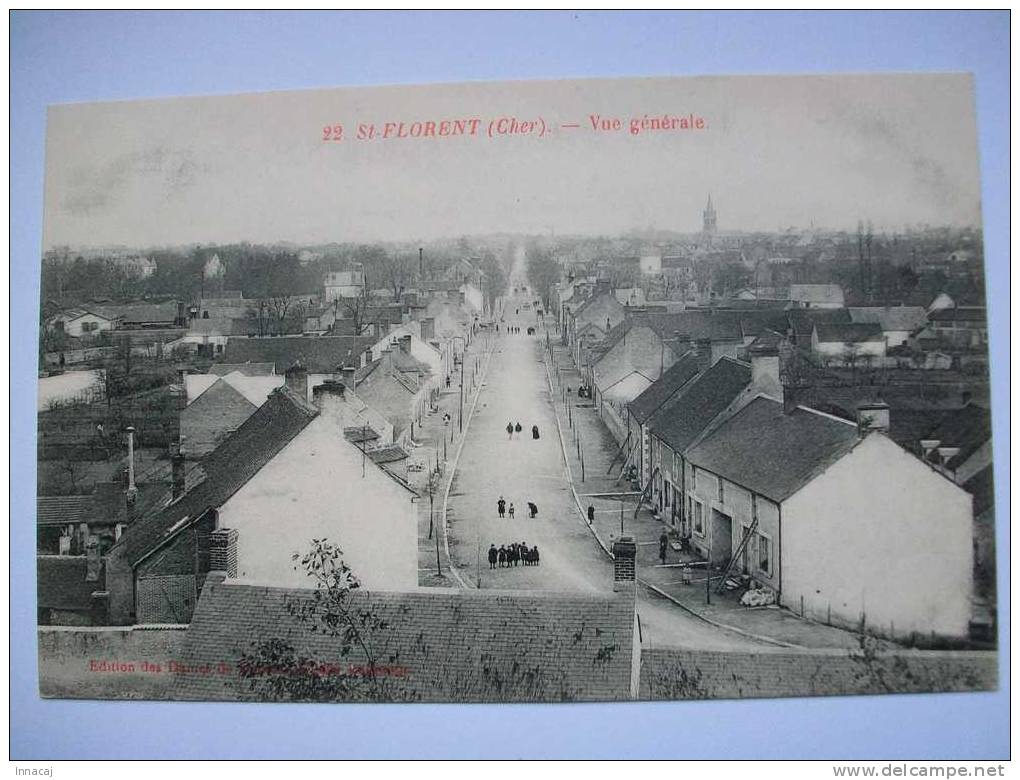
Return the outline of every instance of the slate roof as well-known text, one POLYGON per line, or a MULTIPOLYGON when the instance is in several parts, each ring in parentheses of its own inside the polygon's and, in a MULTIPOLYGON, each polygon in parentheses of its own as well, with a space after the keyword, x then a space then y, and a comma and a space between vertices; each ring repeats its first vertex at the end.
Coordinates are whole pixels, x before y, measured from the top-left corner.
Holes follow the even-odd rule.
POLYGON ((652 432, 676 451, 683 451, 700 436, 718 415, 722 413, 751 382, 751 369, 748 364, 724 356, 706 371, 666 402, 650 419, 648 424, 652 432))
POLYGON ((860 439, 856 425, 800 407, 789 413, 784 413, 782 403, 759 396, 737 413, 730 417, 686 454, 690 462, 778 503, 785 500, 856 446, 860 439))
POLYGON ((988 410, 974 404, 969 404, 963 408, 946 412, 937 425, 920 438, 941 441, 940 446, 960 448, 960 452, 945 464, 952 470, 963 464, 974 452, 991 438, 991 416, 988 410))
POLYGON ((975 519, 978 519, 989 510, 994 508, 994 491, 993 466, 990 464, 972 476, 962 487, 973 496, 973 511, 975 519))
POLYGON ((933 322, 955 322, 978 323, 984 324, 987 320, 986 309, 983 307, 976 307, 956 306, 951 308, 941 309, 933 311, 928 314, 928 319, 933 322))
POLYGON ((786 312, 789 324, 798 335, 810 335, 816 323, 839 324, 847 324, 851 323, 849 311, 845 309, 794 309, 786 312))
POLYGON ((380 438, 379 434, 372 428, 367 426, 345 427, 343 431, 345 439, 351 443, 358 444, 376 440, 380 438))
POLYGON ((836 304, 843 305, 844 297, 842 288, 835 284, 790 284, 790 299, 798 302, 836 304))
POLYGON ((191 521, 198 519, 207 509, 220 507, 245 484, 317 416, 318 410, 285 386, 278 389, 236 430, 224 439, 217 448, 207 455, 201 466, 205 479, 189 489, 179 500, 136 521, 111 550, 123 549, 129 562, 134 565, 191 521))
POLYGON ((692 352, 688 352, 677 361, 628 405, 628 411, 641 425, 671 397, 694 377, 698 374, 700 367, 698 357, 692 352))
POLYGON ((884 337, 881 326, 877 323, 859 323, 839 324, 817 323, 816 328, 819 342, 832 343, 856 343, 882 341, 884 337))
POLYGON ((878 323, 884 331, 914 331, 926 325, 928 315, 925 309, 919 306, 896 306, 894 307, 852 307, 848 309, 852 323, 864 323, 869 322, 878 323))
POLYGON ((225 376, 236 371, 247 376, 269 376, 274 374, 275 366, 273 362, 247 362, 245 363, 214 363, 208 368, 208 373, 225 376))
POLYGON ((287 369, 296 362, 301 362, 310 373, 334 373, 344 365, 354 365, 359 354, 371 345, 369 338, 339 337, 326 336, 320 337, 283 336, 279 337, 250 338, 229 337, 222 361, 230 363, 272 363, 277 374, 284 374, 287 369))
MULTIPOLYGON (((385 678, 390 697, 397 700, 473 702, 607 700, 629 699, 633 648, 633 597, 609 592, 596 594, 462 589, 424 589, 399 593, 356 591, 350 604, 358 611, 369 610, 389 625, 368 635, 372 646, 386 649, 385 663, 404 672, 385 678)), ((182 645, 180 660, 186 667, 228 665, 231 669, 260 642, 277 638, 292 644, 295 656, 347 668, 367 661, 359 649, 342 658, 340 641, 310 627, 294 614, 312 601, 314 591, 253 586, 229 581, 205 587, 182 645)), ((258 700, 265 697, 237 673, 219 674, 176 674, 172 698, 191 700, 258 700)))
POLYGON ((101 568, 99 580, 95 581, 86 581, 86 556, 67 556, 41 555, 37 558, 37 607, 67 610, 88 610, 91 605, 91 593, 105 590, 105 573, 101 568))
POLYGON ((120 305, 104 305, 93 309, 94 312, 111 319, 120 319, 123 325, 136 325, 150 323, 168 323, 172 324, 177 320, 178 308, 176 302, 171 302, 155 304, 149 303, 124 304, 120 305))

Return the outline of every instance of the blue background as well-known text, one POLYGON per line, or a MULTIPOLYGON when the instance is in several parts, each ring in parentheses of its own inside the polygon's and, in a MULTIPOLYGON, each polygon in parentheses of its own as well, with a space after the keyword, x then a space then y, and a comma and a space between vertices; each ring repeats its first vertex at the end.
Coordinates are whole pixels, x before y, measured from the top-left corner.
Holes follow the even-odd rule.
POLYGON ((11 14, 11 758, 216 757, 587 757, 772 758, 976 758, 1008 756, 1009 249, 1008 245, 1009 13, 311 13, 18 13, 11 14), (709 74, 854 72, 873 71, 972 71, 976 78, 989 299, 998 509, 1002 688, 998 693, 752 701, 556 706, 224 705, 42 701, 37 695, 34 590, 35 380, 46 106, 51 103, 371 84, 575 77, 709 74))

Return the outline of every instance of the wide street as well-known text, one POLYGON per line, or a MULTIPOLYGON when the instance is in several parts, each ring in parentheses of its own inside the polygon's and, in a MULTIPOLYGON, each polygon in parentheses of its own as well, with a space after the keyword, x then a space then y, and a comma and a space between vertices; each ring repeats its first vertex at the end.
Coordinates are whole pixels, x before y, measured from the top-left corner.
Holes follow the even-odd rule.
MULTIPOLYGON (((517 294, 504 299, 503 316, 498 335, 493 334, 493 353, 473 414, 465 419, 467 427, 463 448, 457 461, 446 508, 450 551, 461 578, 469 587, 523 589, 608 591, 612 590, 613 565, 576 511, 569 485, 544 366, 544 331, 539 327, 535 336, 526 335, 527 327, 539 325, 527 294, 517 294), (486 556, 490 544, 502 545, 520 541, 540 550, 541 565, 491 569, 486 556), (496 503, 501 496, 516 509, 514 518, 499 519, 496 503), (520 423, 523 431, 508 437, 506 423, 520 423), (538 517, 528 518, 527 502, 538 505, 538 517), (506 326, 520 326, 520 334, 506 334, 506 326), (539 428, 539 439, 531 437, 534 424, 539 428)), ((639 588, 638 605, 644 643, 655 646, 678 645, 708 649, 767 648, 752 639, 712 626, 664 600, 639 588)))

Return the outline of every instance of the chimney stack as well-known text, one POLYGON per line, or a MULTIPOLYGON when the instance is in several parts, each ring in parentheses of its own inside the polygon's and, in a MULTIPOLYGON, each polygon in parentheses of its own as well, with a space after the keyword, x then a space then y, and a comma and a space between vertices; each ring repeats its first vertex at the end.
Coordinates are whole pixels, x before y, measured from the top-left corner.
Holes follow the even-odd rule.
POLYGON ((97 582, 100 578, 102 566, 102 558, 100 552, 99 537, 94 535, 87 535, 85 542, 86 570, 86 582, 97 582))
POLYGON ((213 571, 225 573, 226 577, 233 578, 237 576, 237 541, 239 533, 236 529, 223 528, 213 531, 210 535, 210 575, 213 571))
POLYGON ((410 354, 411 350, 411 342, 412 338, 410 334, 402 335, 399 339, 399 345, 400 351, 406 354, 410 354))
POLYGON ((635 567, 636 551, 636 544, 632 536, 623 536, 613 543, 612 550, 614 561, 614 592, 631 592, 636 593, 636 571, 635 567))
POLYGON ((344 366, 342 369, 342 373, 343 383, 347 388, 353 392, 356 388, 356 368, 352 366, 344 366))
POLYGON ((135 483, 134 460, 134 438, 135 428, 129 425, 126 429, 128 450, 128 477, 127 494, 129 503, 133 505, 137 490, 135 483))
POLYGON ((712 363, 712 343, 710 338, 699 338, 692 341, 692 346, 698 361, 699 371, 704 371, 711 367, 712 363))
MULTIPOLYGON (((786 395, 795 395, 783 387, 780 375, 780 358, 778 348, 771 346, 760 345, 750 348, 751 376, 752 387, 755 391, 760 392, 784 402, 784 409, 786 405, 786 395)), ((795 408, 795 404, 790 408, 784 410, 788 412, 795 408)), ((791 402, 795 399, 791 398, 791 402)))
POLYGON ((185 490, 185 456, 178 451, 171 456, 172 474, 172 500, 176 500, 184 494, 185 490))
POLYGON ((307 400, 308 394, 308 371, 298 360, 285 371, 285 386, 289 388, 297 394, 302 400, 307 400))
POLYGON ((312 404, 322 413, 336 413, 342 415, 345 399, 345 386, 343 382, 335 380, 327 380, 313 388, 312 395, 312 404))
POLYGON ((890 429, 890 406, 882 401, 858 405, 857 411, 858 425, 862 433, 877 431, 888 434, 890 429))

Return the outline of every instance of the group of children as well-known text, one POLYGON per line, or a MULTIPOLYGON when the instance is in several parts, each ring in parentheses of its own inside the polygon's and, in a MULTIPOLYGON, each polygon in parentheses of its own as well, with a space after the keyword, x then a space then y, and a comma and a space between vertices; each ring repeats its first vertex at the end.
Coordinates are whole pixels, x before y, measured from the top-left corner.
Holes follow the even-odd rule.
POLYGON ((525 542, 515 543, 507 545, 501 545, 498 549, 493 543, 488 550, 488 559, 491 569, 517 566, 521 561, 526 566, 539 566, 540 557, 537 545, 529 549, 525 542))
MULTIPOLYGON (((508 514, 510 519, 513 519, 515 514, 515 508, 512 502, 508 506, 506 501, 501 495, 497 502, 497 511, 499 518, 504 519, 508 514)), ((538 512, 537 505, 533 502, 529 501, 527 504, 530 518, 535 518, 538 512)))

